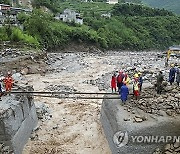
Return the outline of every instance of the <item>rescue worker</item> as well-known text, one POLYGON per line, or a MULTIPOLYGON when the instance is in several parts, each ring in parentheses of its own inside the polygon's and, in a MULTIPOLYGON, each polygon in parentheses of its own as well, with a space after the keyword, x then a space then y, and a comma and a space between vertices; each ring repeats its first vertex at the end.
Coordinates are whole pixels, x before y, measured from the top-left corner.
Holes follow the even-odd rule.
POLYGON ((139 84, 137 76, 137 74, 135 78, 134 77, 133 86, 133 93, 137 101, 139 94, 139 84))
POLYGON ((123 71, 120 71, 118 76, 117 77, 117 83, 118 91, 120 91, 121 87, 123 84, 123 77, 124 79, 123 71))
POLYGON ((116 93, 116 77, 115 73, 112 77, 111 81, 111 85, 112 93, 114 89, 116 93))
POLYGON ((165 60, 165 65, 167 68, 169 60, 171 53, 171 51, 169 49, 167 52, 166 62, 165 60))
POLYGON ((139 78, 138 76, 139 88, 140 93, 142 89, 143 80, 142 75, 143 74, 139 72, 138 74, 139 78))
POLYGON ((4 81, 6 92, 10 92, 12 88, 13 83, 13 79, 11 73, 9 72, 8 71, 7 75, 3 81, 4 81))
MULTIPOLYGON (((133 81, 133 85, 136 78, 138 81, 138 77, 139 77, 137 73, 135 73, 133 81)), ((133 97, 134 95, 134 84, 133 86, 133 97)))
POLYGON ((157 90, 157 94, 161 94, 162 90, 162 83, 164 79, 162 71, 161 70, 157 76, 157 84, 156 82, 157 90))
POLYGON ((129 94, 129 90, 128 87, 127 87, 125 82, 124 82, 119 92, 119 94, 123 104, 125 104, 125 103, 127 100, 129 94))
POLYGON ((124 76, 123 82, 128 86, 130 82, 130 79, 127 73, 125 73, 124 76))
POLYGON ((169 81, 171 86, 173 82, 174 82, 175 78, 176 69, 174 68, 174 64, 171 64, 171 68, 169 74, 169 81))
POLYGON ((180 73, 179 68, 177 68, 176 73, 176 81, 178 86, 179 86, 180 80, 180 73))

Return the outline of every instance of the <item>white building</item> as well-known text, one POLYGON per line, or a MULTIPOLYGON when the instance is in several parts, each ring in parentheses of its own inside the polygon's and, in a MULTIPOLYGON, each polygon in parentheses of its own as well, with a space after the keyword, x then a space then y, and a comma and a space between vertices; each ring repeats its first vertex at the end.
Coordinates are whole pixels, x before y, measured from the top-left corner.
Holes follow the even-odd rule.
POLYGON ((80 16, 80 14, 75 12, 75 11, 68 9, 66 9, 62 14, 58 14, 55 18, 55 19, 64 21, 65 22, 73 22, 77 23, 81 25, 83 24, 83 20, 80 16))
POLYGON ((107 3, 110 4, 114 4, 118 3, 118 0, 108 0, 107 3))
POLYGON ((111 13, 105 13, 100 15, 102 16, 100 17, 111 18, 111 13))

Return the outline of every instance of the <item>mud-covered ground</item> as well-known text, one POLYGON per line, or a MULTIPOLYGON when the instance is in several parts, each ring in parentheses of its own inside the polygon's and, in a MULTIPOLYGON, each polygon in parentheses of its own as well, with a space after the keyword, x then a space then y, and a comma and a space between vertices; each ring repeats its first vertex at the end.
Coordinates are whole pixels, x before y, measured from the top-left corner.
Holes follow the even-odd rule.
MULTIPOLYGON (((46 62, 48 65, 48 72, 43 76, 39 74, 30 74, 26 75, 29 84, 34 86, 35 91, 48 91, 46 90, 62 91, 97 92, 101 91, 102 92, 111 91, 110 86, 111 74, 122 69, 129 73, 131 78, 135 69, 144 73, 145 84, 146 82, 148 84, 152 82, 156 74, 161 69, 167 77, 168 70, 164 69, 164 57, 158 56, 162 53, 158 52, 108 52, 104 54, 100 53, 82 53, 54 53, 48 54, 48 58, 46 62)), ((100 112, 102 100, 85 100, 67 99, 47 98, 35 97, 35 104, 44 104, 48 109, 48 116, 39 120, 38 126, 32 135, 24 149, 23 154, 42 154, 46 153, 53 154, 71 153, 86 154, 107 154, 111 153, 100 123, 100 112)), ((178 62, 178 59, 171 59, 175 62, 178 62)))

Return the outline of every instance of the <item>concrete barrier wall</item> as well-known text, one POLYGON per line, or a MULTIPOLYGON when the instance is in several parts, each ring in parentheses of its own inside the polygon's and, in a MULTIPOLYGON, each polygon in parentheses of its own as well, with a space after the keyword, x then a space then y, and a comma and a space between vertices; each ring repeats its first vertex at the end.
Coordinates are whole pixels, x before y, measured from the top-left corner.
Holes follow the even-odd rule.
POLYGON ((34 104, 33 99, 31 96, 25 95, 20 96, 10 95, 12 96, 7 96, 3 97, 3 101, 0 104, 0 143, 3 143, 8 146, 13 150, 15 154, 21 154, 24 146, 26 143, 33 129, 37 124, 38 120, 37 121, 36 109, 34 104))
POLYGON ((101 112, 101 122, 104 132, 105 135, 110 147, 112 154, 152 154, 157 147, 161 148, 167 143, 160 142, 144 143, 132 142, 132 140, 131 136, 166 136, 180 136, 180 127, 179 116, 176 117, 162 116, 149 115, 149 114, 142 111, 141 112, 138 110, 139 115, 143 115, 148 118, 148 120, 141 123, 137 123, 132 120, 135 114, 131 114, 127 111, 125 109, 121 104, 122 104, 120 100, 116 100, 106 99, 104 98, 102 105, 101 112), (128 144, 122 147, 117 147, 113 140, 114 135, 119 131, 124 133, 125 132, 129 133, 128 134, 128 144), (128 117, 131 119, 130 121, 125 121, 123 120, 128 117))

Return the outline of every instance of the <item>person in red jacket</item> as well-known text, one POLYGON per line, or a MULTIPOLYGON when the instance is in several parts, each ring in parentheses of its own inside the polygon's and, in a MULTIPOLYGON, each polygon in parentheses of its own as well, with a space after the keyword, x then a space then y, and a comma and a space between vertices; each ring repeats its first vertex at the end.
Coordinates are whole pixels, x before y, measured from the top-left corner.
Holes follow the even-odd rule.
POLYGON ((111 87, 113 93, 113 89, 114 89, 116 93, 116 77, 115 73, 112 77, 111 82, 111 87))
POLYGON ((13 79, 10 72, 9 71, 7 75, 4 80, 4 81, 6 92, 10 92, 12 88, 13 83, 13 79))
POLYGON ((118 76, 117 77, 117 83, 118 91, 120 91, 122 84, 123 86, 123 82, 124 76, 123 71, 120 71, 118 76))

